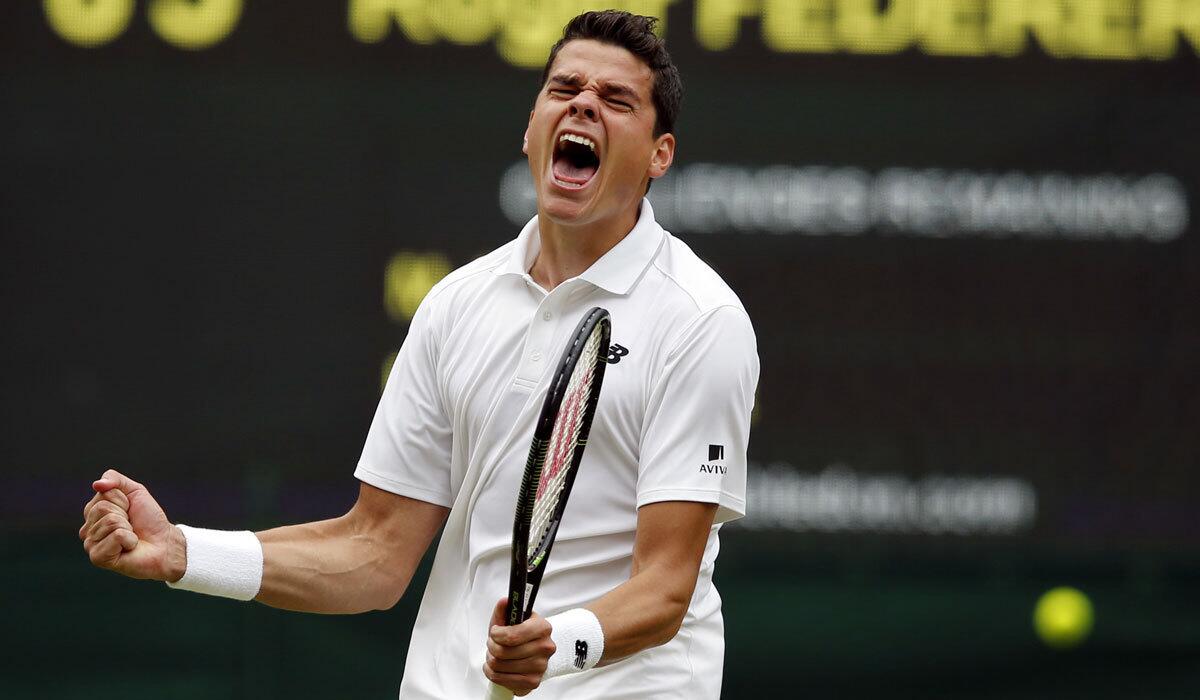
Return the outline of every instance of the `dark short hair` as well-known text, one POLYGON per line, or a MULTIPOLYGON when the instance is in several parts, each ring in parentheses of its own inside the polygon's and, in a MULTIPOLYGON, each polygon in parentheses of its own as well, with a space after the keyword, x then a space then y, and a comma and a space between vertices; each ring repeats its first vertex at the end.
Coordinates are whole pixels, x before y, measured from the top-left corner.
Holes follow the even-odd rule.
POLYGON ((542 86, 546 83, 550 69, 560 49, 568 42, 579 39, 589 39, 624 48, 642 60, 653 72, 652 98, 656 113, 654 136, 673 132, 682 99, 682 82, 678 71, 666 49, 665 41, 653 32, 659 19, 617 10, 587 11, 575 17, 565 26, 562 38, 552 47, 542 75, 542 86))

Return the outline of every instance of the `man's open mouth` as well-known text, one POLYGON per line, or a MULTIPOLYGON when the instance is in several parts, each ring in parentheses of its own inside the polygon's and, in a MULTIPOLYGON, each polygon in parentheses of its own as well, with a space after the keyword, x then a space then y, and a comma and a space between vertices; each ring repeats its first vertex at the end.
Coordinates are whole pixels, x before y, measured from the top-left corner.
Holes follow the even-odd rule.
POLYGON ((595 144, 591 139, 575 134, 563 133, 554 147, 552 171, 557 184, 568 189, 580 189, 589 182, 598 170, 600 163, 595 144))

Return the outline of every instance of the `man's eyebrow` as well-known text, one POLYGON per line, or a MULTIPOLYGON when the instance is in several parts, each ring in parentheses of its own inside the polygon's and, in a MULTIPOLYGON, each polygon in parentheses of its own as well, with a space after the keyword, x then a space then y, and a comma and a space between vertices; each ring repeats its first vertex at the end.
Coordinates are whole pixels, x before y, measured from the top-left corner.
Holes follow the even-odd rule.
MULTIPOLYGON (((600 84, 600 91, 604 96, 621 97, 633 102, 640 102, 640 97, 636 91, 624 84, 606 81, 600 84)), ((582 87, 586 82, 576 73, 569 74, 554 74, 547 81, 548 85, 571 87, 577 89, 582 87)))
POLYGON ((641 101, 638 93, 631 88, 621 83, 605 82, 600 85, 601 92, 607 96, 622 97, 632 102, 641 101))
POLYGON ((553 84, 574 87, 578 87, 582 86, 583 82, 579 75, 574 73, 570 74, 556 74, 551 76, 547 82, 553 84))

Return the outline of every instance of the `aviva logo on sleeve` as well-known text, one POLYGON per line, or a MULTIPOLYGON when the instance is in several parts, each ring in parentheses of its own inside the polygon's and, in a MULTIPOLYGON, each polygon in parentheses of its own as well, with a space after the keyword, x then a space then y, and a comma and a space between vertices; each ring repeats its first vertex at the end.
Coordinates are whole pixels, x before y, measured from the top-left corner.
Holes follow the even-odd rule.
POLYGON ((716 474, 724 474, 728 471, 724 463, 724 446, 719 444, 710 444, 708 447, 708 463, 700 464, 700 471, 705 473, 716 474))

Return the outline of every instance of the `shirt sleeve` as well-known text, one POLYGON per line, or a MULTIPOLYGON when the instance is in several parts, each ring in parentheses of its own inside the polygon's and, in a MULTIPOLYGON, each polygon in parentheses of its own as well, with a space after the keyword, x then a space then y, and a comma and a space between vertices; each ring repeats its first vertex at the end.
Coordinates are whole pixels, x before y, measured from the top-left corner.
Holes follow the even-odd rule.
POLYGON ((454 502, 450 484, 452 438, 451 424, 444 406, 437 377, 439 346, 431 318, 430 303, 423 303, 415 315, 391 370, 371 425, 355 474, 359 480, 392 493, 448 507, 454 502))
POLYGON ((684 329, 670 351, 663 371, 651 393, 642 434, 637 507, 670 499, 718 503, 715 523, 724 523, 745 515, 746 457, 751 412, 759 373, 756 339, 749 319, 742 309, 727 305, 703 314, 684 329))

